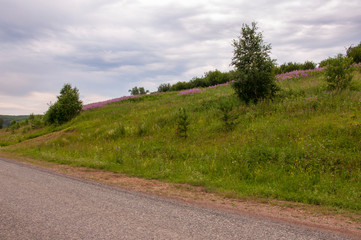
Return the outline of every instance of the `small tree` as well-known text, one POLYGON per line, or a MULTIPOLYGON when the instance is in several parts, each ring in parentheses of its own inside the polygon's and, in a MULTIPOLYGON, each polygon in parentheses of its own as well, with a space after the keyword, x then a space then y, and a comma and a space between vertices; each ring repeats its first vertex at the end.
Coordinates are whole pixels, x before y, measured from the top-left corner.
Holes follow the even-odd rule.
POLYGON ((222 99, 219 104, 219 106, 218 108, 221 112, 221 119, 223 123, 225 131, 232 131, 236 125, 236 121, 237 117, 232 111, 234 107, 234 103, 227 99, 222 99))
POLYGON ((4 128, 3 127, 4 121, 4 119, 0 118, 0 129, 4 128))
POLYGON ((231 64, 236 68, 236 78, 233 87, 239 98, 247 103, 252 101, 256 103, 260 99, 273 97, 278 89, 275 83, 275 76, 273 72, 274 62, 269 56, 271 48, 271 45, 265 45, 263 42, 263 38, 262 33, 257 32, 257 24, 253 21, 251 26, 243 23, 241 35, 237 40, 233 40, 234 54, 231 64))
POLYGON ((180 108, 179 110, 177 122, 177 130, 176 132, 177 136, 187 138, 188 135, 187 130, 188 132, 189 120, 188 115, 185 109, 184 108, 180 108))
POLYGON ((347 50, 346 52, 347 56, 347 57, 352 58, 354 63, 360 63, 361 61, 361 42, 360 44, 354 47, 350 46, 347 50))
POLYGON ((329 60, 327 64, 327 68, 325 70, 325 79, 328 85, 328 87, 332 90, 341 90, 346 88, 349 86, 353 76, 352 73, 352 68, 351 64, 352 62, 352 58, 348 58, 343 56, 342 54, 338 54, 336 57, 331 60, 329 60))
POLYGON ((60 94, 57 98, 58 100, 53 104, 49 108, 44 117, 46 123, 52 124, 56 123, 57 124, 61 124, 66 122, 70 120, 79 114, 82 109, 82 101, 79 100, 79 92, 77 88, 73 87, 69 84, 65 84, 63 88, 61 89, 60 94))
POLYGON ((159 85, 158 90, 158 92, 165 92, 170 91, 171 85, 169 83, 166 83, 159 85))
POLYGON ((136 86, 134 87, 130 90, 127 91, 131 93, 131 95, 140 95, 138 94, 143 95, 149 93, 149 90, 145 90, 144 87, 139 87, 139 88, 136 86))

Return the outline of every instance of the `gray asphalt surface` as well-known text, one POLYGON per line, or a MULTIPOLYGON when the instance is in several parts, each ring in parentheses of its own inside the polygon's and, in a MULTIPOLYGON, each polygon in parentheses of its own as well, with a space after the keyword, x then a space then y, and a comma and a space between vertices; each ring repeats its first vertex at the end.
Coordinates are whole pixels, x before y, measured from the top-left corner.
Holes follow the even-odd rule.
POLYGON ((105 185, 60 175, 32 166, 0 158, 0 240, 33 239, 128 239, 308 239, 352 239, 347 237, 275 221, 199 207, 157 197, 136 193, 105 185))

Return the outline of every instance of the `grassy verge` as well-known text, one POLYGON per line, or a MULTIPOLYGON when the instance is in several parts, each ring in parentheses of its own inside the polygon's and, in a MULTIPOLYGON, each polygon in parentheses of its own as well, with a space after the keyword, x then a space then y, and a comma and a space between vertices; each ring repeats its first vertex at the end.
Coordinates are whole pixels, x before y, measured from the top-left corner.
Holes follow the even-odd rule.
MULTIPOLYGON (((110 104, 104 107, 85 111, 78 117, 50 137, 44 134, 56 131, 46 129, 30 133, 40 136, 25 142, 26 136, 18 132, 22 142, 8 141, 10 145, 1 150, 14 152, 51 162, 102 169, 145 178, 203 186, 211 190, 222 191, 241 197, 261 197, 307 203, 361 212, 361 94, 360 90, 361 78, 359 73, 355 73, 353 89, 340 92, 328 92, 320 75, 298 79, 294 79, 278 82, 282 90, 274 101, 264 101, 256 105, 245 105, 237 100, 229 86, 209 88, 202 92, 188 95, 179 95, 175 92, 148 96, 110 104), (176 135, 180 108, 184 108, 188 116, 187 138, 176 135)), ((9 137, 9 133, 1 131, 0 141, 9 137)))

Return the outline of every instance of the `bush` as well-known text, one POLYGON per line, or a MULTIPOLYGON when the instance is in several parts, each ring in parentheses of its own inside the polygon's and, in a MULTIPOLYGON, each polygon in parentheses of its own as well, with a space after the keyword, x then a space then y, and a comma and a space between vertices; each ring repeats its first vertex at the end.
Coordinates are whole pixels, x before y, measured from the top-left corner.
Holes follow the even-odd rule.
POLYGON ((188 132, 189 121, 188 116, 185 109, 184 108, 180 108, 179 110, 177 122, 177 130, 176 132, 177 136, 187 138, 188 135, 187 130, 188 132))
POLYGON ((79 114, 82 109, 82 103, 79 99, 79 92, 77 88, 72 88, 70 84, 65 84, 61 90, 59 96, 57 96, 58 100, 53 104, 49 108, 44 117, 45 122, 49 124, 61 124, 66 122, 70 120, 79 114))
POLYGON ((341 90, 346 88, 349 86, 352 79, 352 69, 351 65, 352 61, 352 58, 349 58, 345 57, 341 54, 340 53, 337 57, 328 60, 327 65, 327 67, 325 71, 325 79, 328 85, 329 89, 334 90, 341 90))
POLYGON ((165 92, 170 91, 171 87, 172 86, 168 83, 166 84, 161 84, 158 88, 158 92, 165 92))
POLYGON ((354 47, 350 46, 347 50, 346 54, 348 58, 352 58, 353 59, 353 63, 360 63, 361 61, 361 42, 359 45, 354 47))
POLYGON ((234 56, 231 63, 236 69, 236 77, 235 81, 232 85, 238 97, 247 103, 252 102, 256 103, 259 100, 265 98, 272 98, 278 89, 275 83, 275 77, 273 69, 274 67, 274 62, 269 56, 271 48, 270 44, 266 46, 263 42, 263 38, 262 33, 257 32, 257 27, 255 22, 253 22, 251 27, 246 24, 243 25, 241 35, 237 40, 233 40, 234 52, 234 56))
POLYGON ((219 104, 219 106, 218 108, 221 112, 221 119, 223 123, 224 129, 227 131, 232 131, 236 125, 236 121, 237 117, 232 111, 234 107, 234 103, 227 99, 222 99, 219 104))
POLYGON ((190 85, 186 82, 177 82, 177 83, 171 86, 170 90, 173 91, 178 91, 188 89, 190 89, 188 85, 190 85))
POLYGON ((31 128, 32 129, 38 129, 42 127, 43 127, 43 116, 41 115, 36 115, 32 113, 28 118, 29 119, 26 119, 29 124, 30 122, 31 128))

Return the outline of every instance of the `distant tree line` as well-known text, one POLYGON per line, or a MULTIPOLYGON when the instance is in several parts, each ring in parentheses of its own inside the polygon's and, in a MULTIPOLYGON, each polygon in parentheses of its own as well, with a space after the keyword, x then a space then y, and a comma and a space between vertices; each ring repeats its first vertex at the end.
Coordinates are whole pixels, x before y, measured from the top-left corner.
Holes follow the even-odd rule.
POLYGON ((14 119, 17 122, 23 121, 27 119, 30 116, 28 115, 16 115, 18 116, 12 115, 0 115, 0 129, 9 127, 13 121, 14 119))
POLYGON ((317 65, 317 64, 311 61, 307 61, 303 63, 291 62, 285 63, 279 66, 275 66, 274 69, 275 74, 280 74, 294 71, 299 70, 304 70, 315 69, 317 65))
POLYGON ((213 70, 215 71, 210 71, 205 73, 204 76, 200 77, 196 77, 192 78, 189 82, 180 81, 172 85, 168 83, 164 84, 161 84, 158 88, 158 92, 177 91, 195 88, 202 88, 216 85, 226 83, 231 81, 233 76, 234 71, 226 72, 221 72, 218 70, 213 70))

